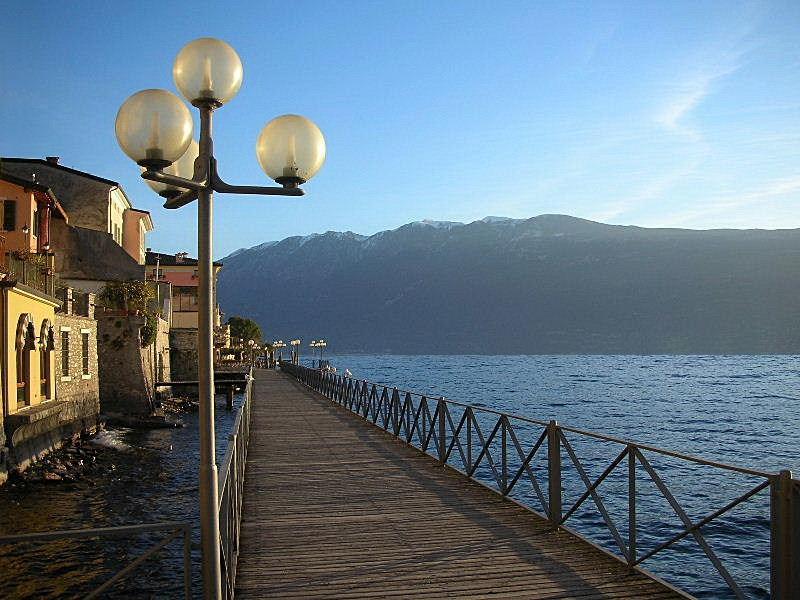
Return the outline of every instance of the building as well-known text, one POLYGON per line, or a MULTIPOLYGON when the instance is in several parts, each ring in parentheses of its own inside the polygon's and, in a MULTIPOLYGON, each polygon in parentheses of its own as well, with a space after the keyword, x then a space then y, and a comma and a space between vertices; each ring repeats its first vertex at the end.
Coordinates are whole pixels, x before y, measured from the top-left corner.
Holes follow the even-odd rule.
MULTIPOLYGON (((199 272, 197 259, 189 257, 187 253, 170 254, 153 252, 148 249, 145 260, 146 275, 148 280, 170 285, 170 302, 171 310, 170 333, 170 359, 172 378, 176 381, 197 379, 198 317, 198 302, 199 272)), ((216 288, 218 275, 223 266, 221 262, 213 262, 213 282, 215 346, 219 348, 230 346, 230 336, 226 326, 222 325, 222 314, 216 301, 216 288)))
POLYGON ((0 481, 4 480, 10 469, 24 469, 33 460, 55 447, 71 435, 96 427, 99 410, 96 352, 96 324, 90 314, 91 298, 87 295, 85 302, 87 314, 76 330, 74 343, 66 342, 66 347, 82 353, 77 360, 81 370, 75 373, 81 391, 70 390, 71 374, 66 379, 59 369, 63 357, 60 341, 62 312, 56 313, 63 303, 57 299, 53 256, 58 248, 51 245, 51 227, 55 221, 66 224, 67 216, 52 190, 41 183, 0 172, 0 194, 3 234, 0 238, 0 328, 3 348, 0 363, 2 387, 2 420, 0 428, 0 481))
MULTIPOLYGON (((57 156, 45 159, 4 158, 0 164, 2 172, 33 179, 54 191, 66 216, 63 220, 54 219, 50 231, 51 244, 59 249, 54 255, 54 267, 63 285, 74 289, 76 293, 98 293, 110 282, 142 282, 146 279, 144 270, 146 235, 154 228, 149 212, 135 208, 119 182, 61 165, 57 156)), ((103 412, 142 414, 153 411, 155 398, 154 381, 161 372, 169 376, 168 314, 155 310, 147 317, 119 306, 107 307, 98 307, 93 316, 97 319, 100 387, 103 412), (141 345, 145 337, 144 331, 153 325, 158 333, 153 342, 141 345), (125 339, 118 337, 124 331, 125 339)))
MULTIPOLYGON (((172 289, 171 295, 172 317, 171 327, 178 329, 198 329, 198 296, 199 276, 197 259, 189 257, 187 253, 168 254, 153 252, 148 249, 145 260, 146 276, 148 280, 169 283, 172 289)), ((215 310, 214 315, 214 327, 220 327, 222 315, 216 302, 216 291, 217 277, 224 264, 214 261, 213 266, 213 293, 215 310)))
POLYGON ((143 265, 145 261, 146 234, 154 228, 148 212, 134 208, 121 185, 117 182, 61 165, 58 157, 48 157, 44 159, 22 158, 0 158, 2 172, 48 186, 59 199, 73 227, 105 233, 139 265, 143 265))

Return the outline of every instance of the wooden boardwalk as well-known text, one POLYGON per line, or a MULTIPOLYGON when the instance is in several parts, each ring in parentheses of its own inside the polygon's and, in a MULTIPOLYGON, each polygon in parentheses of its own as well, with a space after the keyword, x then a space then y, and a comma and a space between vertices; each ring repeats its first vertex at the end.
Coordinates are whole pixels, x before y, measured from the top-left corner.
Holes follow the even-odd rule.
POLYGON ((623 564, 568 533, 553 531, 545 520, 469 480, 393 438, 287 376, 271 371, 257 371, 252 410, 252 429, 247 463, 236 595, 245 598, 536 598, 676 598, 685 597, 640 573, 630 573, 623 564))

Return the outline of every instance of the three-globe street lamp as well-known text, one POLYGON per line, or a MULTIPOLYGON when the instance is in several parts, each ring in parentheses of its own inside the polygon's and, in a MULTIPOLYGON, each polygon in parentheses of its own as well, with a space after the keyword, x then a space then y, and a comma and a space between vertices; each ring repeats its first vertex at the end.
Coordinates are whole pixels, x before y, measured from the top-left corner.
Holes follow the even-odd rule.
POLYGON ((198 200, 198 268, 199 272, 198 351, 200 418, 200 509, 204 593, 207 598, 221 598, 221 574, 214 422, 212 235, 213 192, 268 195, 299 196, 304 194, 299 186, 315 175, 325 161, 325 143, 322 133, 314 123, 300 115, 286 115, 273 119, 261 131, 256 144, 257 157, 262 170, 281 187, 242 186, 228 184, 219 176, 213 150, 212 129, 212 111, 221 107, 238 93, 243 79, 243 64, 234 49, 222 40, 201 37, 183 47, 174 62, 173 71, 174 82, 184 97, 200 111, 200 142, 193 141, 193 121, 189 108, 174 94, 164 89, 147 89, 132 95, 120 106, 115 125, 116 135, 122 150, 143 169, 142 176, 157 193, 166 199, 165 208, 175 209, 198 200))

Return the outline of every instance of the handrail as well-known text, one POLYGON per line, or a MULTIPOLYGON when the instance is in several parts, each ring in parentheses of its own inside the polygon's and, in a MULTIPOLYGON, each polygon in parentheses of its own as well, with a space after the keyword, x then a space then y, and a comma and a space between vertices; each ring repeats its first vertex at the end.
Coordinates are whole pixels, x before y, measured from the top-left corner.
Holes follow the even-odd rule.
POLYGON ((192 597, 191 582, 191 522, 162 522, 111 527, 49 531, 0 536, 0 545, 17 543, 42 542, 65 539, 71 539, 105 537, 128 537, 135 534, 150 532, 166 532, 166 536, 128 564, 99 586, 86 594, 85 599, 97 598, 117 584, 130 576, 140 565, 174 540, 183 537, 183 576, 184 598, 188 600, 192 597))
POLYGON ((441 464, 457 471, 484 485, 478 478, 479 466, 494 484, 489 488, 507 497, 522 479, 529 483, 540 510, 529 504, 525 507, 547 519, 557 528, 564 528, 586 539, 565 524, 587 500, 591 499, 615 545, 614 555, 632 569, 641 569, 641 563, 684 539, 692 538, 736 598, 746 598, 742 588, 709 544, 700 529, 769 488, 771 541, 770 548, 771 598, 800 600, 800 483, 788 470, 772 473, 728 464, 594 432, 561 425, 555 421, 543 421, 396 388, 363 380, 359 381, 339 375, 281 361, 281 369, 311 388, 376 426, 438 460, 441 464), (692 519, 647 457, 647 452, 760 479, 757 484, 747 483, 747 489, 721 508, 699 519, 692 519), (642 552, 638 550, 640 522, 636 515, 642 501, 637 495, 637 477, 651 482, 679 519, 681 530, 642 552), (613 443, 621 447, 599 477, 591 480, 567 434, 613 443), (599 486, 618 470, 627 471, 624 498, 604 498, 599 486), (585 490, 570 506, 562 507, 566 471, 578 476, 585 490), (625 499, 627 506, 627 535, 625 539, 604 503, 625 499), (543 427, 532 432, 534 442, 526 453, 515 429, 518 420, 529 433, 531 424, 543 427), (543 476, 532 468, 534 458, 546 446, 547 465, 543 476), (545 479, 540 486, 539 476, 545 479))
MULTIPOLYGON (((559 424, 562 430, 605 441, 628 445, 632 444, 642 449, 671 457, 689 461, 700 465, 711 466, 744 474, 762 477, 771 477, 776 474, 768 472, 703 458, 635 441, 559 424)), ((465 408, 469 407, 471 410, 511 418, 528 423, 547 426, 549 421, 542 420, 465 403, 442 397, 449 405, 465 408)), ((410 394, 412 396, 431 398, 432 396, 395 387, 388 383, 368 381, 368 385, 375 385, 398 391, 402 395, 410 394)))
POLYGON ((236 573, 238 559, 240 530, 246 461, 249 438, 253 380, 252 371, 248 371, 243 401, 236 414, 229 438, 228 446, 220 467, 218 480, 220 543, 220 553, 222 564, 223 584, 223 595, 227 600, 234 597, 236 573))

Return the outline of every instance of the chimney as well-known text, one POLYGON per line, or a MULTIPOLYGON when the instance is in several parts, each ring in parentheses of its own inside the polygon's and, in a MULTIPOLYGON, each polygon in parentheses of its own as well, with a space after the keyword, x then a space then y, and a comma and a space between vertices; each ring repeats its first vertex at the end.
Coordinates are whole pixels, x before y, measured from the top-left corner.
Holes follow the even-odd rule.
POLYGON ((59 162, 60 157, 56 156, 47 156, 46 159, 47 162, 56 166, 59 162))

